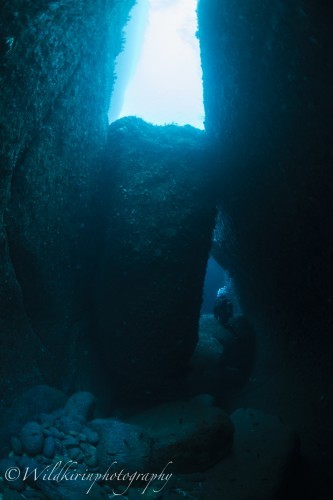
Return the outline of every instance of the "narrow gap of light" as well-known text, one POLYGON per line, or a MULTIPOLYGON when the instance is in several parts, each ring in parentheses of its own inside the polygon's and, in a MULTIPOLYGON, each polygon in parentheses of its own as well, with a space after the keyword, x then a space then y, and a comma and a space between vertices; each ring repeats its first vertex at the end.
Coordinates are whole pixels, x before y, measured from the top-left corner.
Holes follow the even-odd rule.
MULTIPOLYGON (((134 115, 154 124, 161 125, 169 123, 175 123, 181 125, 189 124, 198 128, 204 129, 204 117, 202 79, 199 44, 195 34, 197 30, 197 18, 196 14, 197 0, 143 0, 139 0, 137 8, 147 6, 146 17, 146 28, 142 37, 141 50, 137 58, 137 62, 124 92, 122 106, 117 117, 111 114, 108 118, 112 121, 119 117, 134 115)), ((137 22, 134 10, 130 23, 137 22)), ((117 68, 118 76, 121 84, 121 67, 117 68)), ((122 57, 126 60, 126 47, 122 57)), ((142 9, 141 11, 141 26, 142 24, 142 9)))

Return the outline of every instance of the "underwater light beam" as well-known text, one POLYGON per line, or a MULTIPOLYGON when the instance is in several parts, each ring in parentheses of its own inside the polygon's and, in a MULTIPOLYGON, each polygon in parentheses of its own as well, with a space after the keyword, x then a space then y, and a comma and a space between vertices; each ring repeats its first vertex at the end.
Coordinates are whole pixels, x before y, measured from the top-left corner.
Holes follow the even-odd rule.
MULTIPOLYGON (((197 0, 140 0, 132 12, 132 18, 127 27, 129 34, 128 38, 130 42, 131 23, 137 23, 143 26, 142 13, 146 16, 146 28, 141 38, 141 50, 137 58, 136 67, 132 71, 132 75, 123 96, 123 104, 117 117, 112 114, 112 98, 109 116, 110 122, 120 117, 134 115, 154 124, 161 125, 169 123, 175 123, 181 125, 189 124, 203 130, 204 115, 202 82, 199 43, 196 37, 197 25, 197 18, 196 14, 197 0)), ((119 86, 124 85, 121 75, 121 64, 117 63, 116 69, 119 80, 119 86)), ((131 57, 131 53, 127 54, 127 43, 124 52, 119 56, 124 59, 131 57)), ((114 95, 118 92, 116 81, 114 95)))

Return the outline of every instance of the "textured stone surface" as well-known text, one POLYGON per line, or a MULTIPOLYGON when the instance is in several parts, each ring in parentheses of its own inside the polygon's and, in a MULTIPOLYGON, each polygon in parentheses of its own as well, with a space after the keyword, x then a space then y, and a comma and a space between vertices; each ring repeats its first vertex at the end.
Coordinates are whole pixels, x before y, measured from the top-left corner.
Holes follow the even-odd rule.
POLYGON ((96 403, 96 400, 92 393, 82 391, 73 394, 68 400, 64 408, 65 413, 69 416, 72 417, 82 416, 84 419, 88 420, 92 418, 96 403))
POLYGON ((232 446, 233 434, 233 426, 227 414, 220 409, 210 405, 210 401, 206 398, 198 397, 188 401, 178 401, 165 404, 133 417, 129 421, 136 425, 142 426, 152 439, 152 446, 150 460, 150 467, 156 469, 162 468, 171 460, 170 470, 176 473, 188 473, 205 470, 228 454, 232 446))
POLYGON ((221 328, 217 321, 211 316, 206 315, 200 317, 199 332, 199 340, 194 353, 189 363, 189 368, 187 376, 186 389, 191 396, 204 393, 217 394, 221 392, 223 384, 222 375, 222 365, 223 347, 217 337, 221 328))
POLYGON ((92 273, 93 242, 97 237, 98 229, 96 201, 98 178, 98 157, 105 144, 107 128, 107 113, 113 80, 114 59, 121 47, 121 30, 133 1, 90 1, 25 2, 18 0, 3 2, 0 14, 0 223, 0 303, 1 361, 0 365, 1 393, 7 399, 20 388, 44 381, 60 384, 67 390, 74 390, 79 368, 89 378, 88 362, 83 354, 87 327, 86 302, 92 273))
POLYGON ((53 437, 51 436, 49 436, 45 438, 45 439, 43 447, 42 454, 44 457, 52 459, 54 457, 55 453, 55 441, 53 437))
MULTIPOLYGON (((146 463, 143 456, 148 454, 150 442, 148 438, 145 439, 143 430, 117 421, 96 420, 91 424, 96 426, 103 440, 98 448, 99 436, 97 432, 90 427, 82 413, 88 416, 94 398, 90 393, 78 392, 68 399, 69 404, 63 409, 58 409, 49 414, 43 413, 36 415, 36 421, 30 421, 24 424, 17 434, 19 438, 11 438, 11 449, 7 453, 7 457, 0 461, 0 494, 5 485, 5 495, 8 488, 20 491, 24 489, 27 493, 26 498, 35 498, 36 490, 42 492, 41 498, 45 499, 54 498, 81 498, 93 484, 88 478, 83 480, 80 474, 97 472, 100 464, 104 473, 113 464, 106 461, 113 457, 114 452, 112 448, 116 449, 117 458, 124 467, 134 465, 136 469, 146 463), (11 467, 16 467, 17 480, 6 480, 6 470, 11 467), (27 467, 31 472, 23 480, 27 467), (46 478, 42 476, 43 471, 51 474, 46 478), (62 475, 67 471, 66 480, 62 475), (80 409, 81 415, 76 413, 80 409), (68 411, 75 409, 75 412, 68 411)), ((106 491, 97 485, 88 492, 94 498, 105 498, 106 491)))
POLYGON ((199 341, 189 364, 186 386, 186 394, 192 394, 209 393, 215 396, 222 406, 228 398, 248 381, 255 360, 256 348, 255 332, 247 320, 241 315, 234 316, 229 322, 231 330, 223 328, 213 315, 204 315, 200 317, 199 334, 199 341))
MULTIPOLYGON (((87 498, 87 490, 92 483, 87 481, 60 481, 62 482, 37 480, 36 482, 40 490, 49 498, 53 500, 73 500, 74 498, 77 500, 83 500, 87 498)), ((100 500, 109 498, 107 494, 100 485, 95 483, 89 494, 89 498, 93 500, 100 500)))
POLYGON ((202 54, 206 124, 209 135, 216 140, 216 153, 221 163, 220 199, 222 208, 215 237, 214 256, 233 276, 245 314, 256 318, 260 330, 258 366, 252 377, 257 381, 253 391, 234 404, 258 407, 281 416, 300 432, 303 452, 315 478, 315 492, 311 494, 311 480, 306 484, 305 491, 297 491, 297 495, 315 497, 320 490, 323 497, 333 489, 330 457, 333 446, 333 434, 329 431, 333 404, 332 387, 332 255, 331 232, 333 221, 331 176, 333 115, 332 10, 330 2, 311 0, 288 2, 253 1, 201 0, 199 4, 199 31, 202 54))
POLYGON ((3 480, 5 485, 9 486, 13 490, 21 492, 25 490, 25 485, 21 477, 15 477, 12 481, 8 480, 3 476, 5 476, 7 471, 16 467, 16 462, 10 459, 1 459, 0 462, 0 475, 5 478, 3 480))
POLYGON ((224 389, 228 389, 232 390, 240 387, 245 384, 249 377, 254 364, 256 353, 256 336, 253 328, 245 317, 241 315, 237 315, 230 319, 229 323, 230 329, 220 328, 216 337, 223 347, 223 353, 221 361, 222 377, 224 389))
POLYGON ((31 388, 15 398, 11 407, 7 408, 1 415, 0 420, 0 440, 1 444, 0 453, 2 454, 9 444, 10 437, 18 434, 22 426, 27 422, 36 419, 38 414, 49 413, 64 406, 67 396, 62 392, 53 388, 43 385, 39 385, 31 388))
POLYGON ((204 83, 206 125, 208 132, 216 141, 221 160, 221 204, 227 217, 225 226, 222 216, 216 236, 216 257, 233 271, 238 286, 242 286, 244 301, 274 310, 288 307, 292 303, 290 314, 323 317, 322 305, 328 298, 327 276, 331 261, 326 251, 332 220, 330 184, 326 182, 330 170, 333 97, 332 93, 333 71, 331 62, 332 28, 331 10, 327 3, 308 0, 301 3, 257 1, 234 4, 224 0, 204 1, 199 4, 199 17, 204 83), (228 220, 232 226, 228 232, 228 220))
POLYGON ((147 471, 146 467, 149 461, 150 453, 150 439, 147 433, 143 429, 138 426, 111 419, 97 419, 90 422, 89 425, 99 435, 99 442, 97 446, 97 459, 100 471, 106 471, 115 461, 117 470, 124 468, 127 471, 147 471))
POLYGON ((294 432, 284 425, 278 417, 264 414, 258 410, 252 409, 239 409, 230 416, 235 429, 233 450, 231 454, 207 473, 204 490, 207 497, 216 500, 223 498, 238 500, 254 499, 259 500, 272 500, 279 497, 280 492, 288 475, 294 454, 297 447, 297 442, 294 432))
POLYGON ((207 154, 207 145, 204 133, 194 128, 173 126, 157 127, 136 118, 124 118, 111 125, 105 171, 106 182, 107 230, 105 254, 101 264, 97 295, 98 316, 100 321, 98 343, 118 393, 123 398, 162 398, 174 391, 174 385, 196 345, 202 289, 215 215, 215 204, 212 180, 214 167, 207 154))
POLYGON ((35 422, 27 422, 23 427, 20 434, 20 438, 24 452, 30 456, 34 456, 38 454, 42 451, 44 442, 43 434, 41 426, 35 422))

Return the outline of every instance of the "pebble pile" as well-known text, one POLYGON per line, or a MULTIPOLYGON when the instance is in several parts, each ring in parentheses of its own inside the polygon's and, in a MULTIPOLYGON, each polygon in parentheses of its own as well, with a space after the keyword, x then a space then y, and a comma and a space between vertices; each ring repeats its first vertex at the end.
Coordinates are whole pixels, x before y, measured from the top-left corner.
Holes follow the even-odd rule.
POLYGON ((23 473, 27 467, 54 465, 60 461, 64 463, 71 460, 77 463, 76 472, 96 472, 98 468, 97 452, 96 448, 99 442, 98 433, 88 427, 88 421, 92 417, 95 405, 95 399, 93 395, 87 392, 78 392, 71 396, 63 409, 57 410, 49 414, 38 414, 34 421, 27 422, 21 429, 18 435, 11 438, 11 451, 8 458, 0 460, 0 473, 3 477, 9 468, 19 468, 22 474, 15 480, 7 481, 5 478, 5 483, 11 489, 20 492, 24 491, 29 483, 33 487, 33 482, 22 481, 23 473))

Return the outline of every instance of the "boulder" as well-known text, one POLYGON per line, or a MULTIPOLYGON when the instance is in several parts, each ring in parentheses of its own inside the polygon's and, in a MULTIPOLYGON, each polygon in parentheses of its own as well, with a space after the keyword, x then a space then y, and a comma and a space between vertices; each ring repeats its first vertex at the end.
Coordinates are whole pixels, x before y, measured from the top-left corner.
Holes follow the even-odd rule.
MULTIPOLYGON (((8 459, 0 459, 0 476, 4 478, 4 484, 8 486, 12 490, 20 492, 24 491, 26 486, 19 474, 16 473, 16 468, 17 468, 16 464, 14 460, 8 459), (10 476, 7 480, 6 475, 7 471, 12 469, 14 473, 10 473, 10 476)), ((2 481, 0 481, 1 486, 2 481)))
POLYGON ((198 397, 188 401, 178 401, 162 405, 130 418, 130 422, 143 428, 152 439, 152 447, 150 459, 150 468, 161 471, 171 460, 170 470, 177 473, 187 473, 206 470, 228 454, 232 446, 233 434, 233 426, 227 414, 222 410, 207 403, 205 398, 198 397))
POLYGON ((151 442, 146 432, 141 427, 111 419, 97 419, 89 422, 89 427, 98 434, 99 440, 97 447, 97 459, 100 471, 106 472, 113 462, 117 462, 116 470, 126 469, 126 471, 139 471, 144 470, 149 460, 151 442))
POLYGON ((207 162, 207 145, 204 133, 189 126, 179 127, 172 125, 157 127, 132 116, 117 121, 110 126, 107 156, 105 164, 105 204, 107 227, 104 255, 100 265, 96 304, 99 319, 98 340, 107 376, 112 378, 118 397, 124 399, 141 399, 162 400, 170 397, 184 371, 184 366, 193 353, 198 339, 198 326, 203 284, 215 217, 215 202, 212 187, 211 162, 207 162))
POLYGON ((22 455, 23 451, 22 443, 20 439, 18 437, 14 436, 13 436, 10 441, 11 449, 15 455, 19 456, 22 455))
POLYGON ((57 426, 60 432, 67 434, 72 431, 79 433, 80 433, 82 428, 82 424, 71 417, 65 416, 64 416, 59 419, 57 426))
POLYGON ((91 393, 82 391, 74 394, 69 398, 66 404, 64 409, 66 414, 71 417, 74 417, 79 415, 83 417, 88 420, 92 418, 96 403, 95 397, 91 393))
POLYGON ((42 454, 45 457, 50 459, 54 459, 53 458, 55 454, 56 444, 55 439, 51 436, 47 436, 44 442, 42 454))
POLYGON ((13 432, 24 423, 31 419, 35 418, 38 414, 43 413, 47 414, 59 409, 64 406, 68 398, 64 392, 46 385, 36 385, 16 397, 12 405, 7 412, 7 417, 10 422, 9 428, 13 432))
MULTIPOLYGON (((0 416, 0 444, 3 448, 3 453, 8 450, 10 437, 18 435, 22 427, 26 422, 39 419, 38 414, 46 414, 62 407, 66 404, 67 397, 63 392, 46 385, 38 385, 31 388, 16 398, 11 407, 0 416)), ((18 451, 17 446, 14 450, 18 451)))
POLYGON ((222 344, 216 339, 216 330, 221 328, 214 318, 209 316, 210 321, 206 319, 208 315, 200 318, 199 331, 199 340, 194 353, 190 361, 186 387, 186 394, 195 395, 202 393, 218 394, 222 388, 222 363, 223 349, 222 344))
POLYGON ((30 456, 34 456, 38 454, 42 451, 44 442, 43 432, 42 428, 38 423, 34 422, 27 422, 23 427, 20 434, 20 440, 22 444, 23 451, 30 456))
POLYGON ((246 383, 249 377, 255 360, 256 350, 256 344, 255 331, 245 317, 241 315, 237 315, 229 320, 230 329, 226 329, 220 326, 215 335, 217 339, 223 347, 223 354, 221 360, 221 376, 224 390, 228 391, 239 388, 246 383))
POLYGON ((206 392, 212 394, 219 400, 232 393, 247 382, 255 359, 256 347, 255 332, 244 316, 238 315, 230 319, 230 330, 222 327, 213 315, 204 315, 200 317, 199 332, 199 341, 190 362, 186 388, 186 393, 191 395, 206 392))

